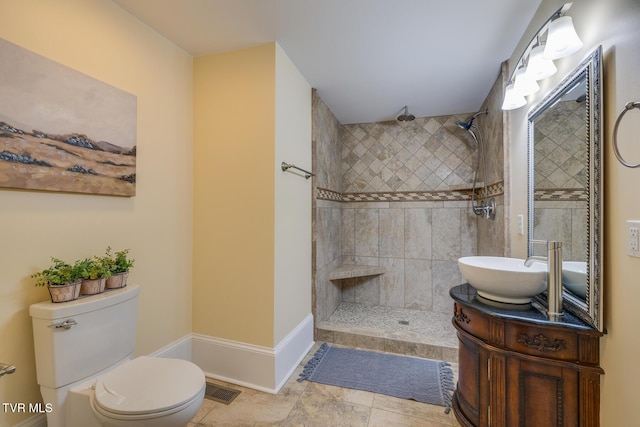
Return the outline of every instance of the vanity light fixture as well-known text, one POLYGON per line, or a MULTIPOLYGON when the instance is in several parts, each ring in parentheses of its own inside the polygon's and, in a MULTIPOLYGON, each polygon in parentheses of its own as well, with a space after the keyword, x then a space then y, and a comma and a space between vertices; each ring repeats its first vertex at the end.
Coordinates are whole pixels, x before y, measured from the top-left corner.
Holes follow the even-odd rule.
POLYGON ((502 109, 509 110, 520 108, 528 103, 524 97, 536 93, 539 89, 538 81, 549 77, 557 71, 553 61, 570 55, 581 49, 582 43, 575 30, 571 16, 565 16, 566 11, 574 4, 570 2, 565 4, 549 17, 536 33, 523 52, 520 57, 506 87, 502 109))

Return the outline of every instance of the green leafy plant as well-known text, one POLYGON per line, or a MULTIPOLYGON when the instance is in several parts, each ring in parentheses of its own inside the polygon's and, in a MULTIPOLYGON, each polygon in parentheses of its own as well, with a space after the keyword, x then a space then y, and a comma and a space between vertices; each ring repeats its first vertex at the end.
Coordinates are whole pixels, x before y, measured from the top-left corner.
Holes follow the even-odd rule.
POLYGON ((95 256, 92 258, 86 258, 76 263, 81 272, 83 278, 92 280, 104 278, 108 278, 112 276, 111 268, 110 259, 106 257, 99 257, 95 256))
POLYGON ((109 260, 108 261, 109 267, 112 274, 116 274, 123 273, 128 271, 134 266, 135 260, 128 257, 129 249, 125 249, 114 253, 111 252, 111 247, 107 247, 105 259, 109 260))
POLYGON ((36 279, 35 286, 61 286, 66 284, 75 282, 82 279, 82 268, 76 263, 72 265, 58 258, 52 257, 51 259, 53 264, 48 268, 33 274, 31 277, 36 279))

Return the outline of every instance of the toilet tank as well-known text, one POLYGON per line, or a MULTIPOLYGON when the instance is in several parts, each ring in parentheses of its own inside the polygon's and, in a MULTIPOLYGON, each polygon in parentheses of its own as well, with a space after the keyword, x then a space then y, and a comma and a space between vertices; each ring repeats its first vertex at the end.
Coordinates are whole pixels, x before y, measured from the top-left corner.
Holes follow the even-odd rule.
POLYGON ((127 286, 120 289, 107 291, 97 295, 83 297, 71 302, 59 303, 43 302, 31 305, 29 311, 32 320, 38 385, 55 388, 67 385, 91 376, 132 356, 135 346, 138 296, 140 291, 140 286, 127 286))

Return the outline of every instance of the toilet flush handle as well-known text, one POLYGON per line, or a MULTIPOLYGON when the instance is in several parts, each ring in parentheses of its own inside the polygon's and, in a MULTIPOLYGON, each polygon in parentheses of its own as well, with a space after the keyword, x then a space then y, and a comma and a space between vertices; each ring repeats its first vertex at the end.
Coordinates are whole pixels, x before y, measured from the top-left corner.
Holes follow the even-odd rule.
POLYGON ((16 371, 16 367, 12 365, 8 365, 3 363, 0 363, 0 377, 6 374, 11 374, 15 372, 16 371))
POLYGON ((74 320, 72 319, 68 319, 63 322, 55 324, 48 325, 48 327, 56 329, 60 329, 61 328, 67 330, 78 323, 74 320))

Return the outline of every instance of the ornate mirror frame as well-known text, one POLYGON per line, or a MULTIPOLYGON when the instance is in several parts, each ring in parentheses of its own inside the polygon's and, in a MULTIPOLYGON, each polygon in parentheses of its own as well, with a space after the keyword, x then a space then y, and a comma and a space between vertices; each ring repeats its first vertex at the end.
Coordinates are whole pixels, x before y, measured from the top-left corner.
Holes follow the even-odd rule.
MULTIPOLYGON (((562 100, 562 97, 580 85, 586 83, 585 99, 586 111, 585 119, 586 135, 586 162, 585 169, 587 187, 584 192, 587 198, 586 243, 587 276, 585 298, 580 298, 563 288, 563 304, 564 308, 601 332, 604 331, 602 298, 603 294, 602 275, 602 229, 603 225, 602 214, 602 116, 602 47, 599 46, 535 107, 528 113, 528 255, 534 255, 534 218, 535 196, 534 168, 535 142, 535 120, 562 100)), ((547 307, 546 293, 535 298, 540 303, 547 307)))

